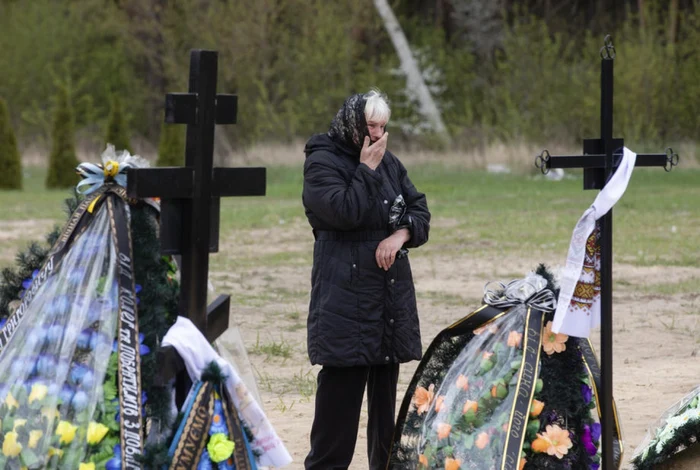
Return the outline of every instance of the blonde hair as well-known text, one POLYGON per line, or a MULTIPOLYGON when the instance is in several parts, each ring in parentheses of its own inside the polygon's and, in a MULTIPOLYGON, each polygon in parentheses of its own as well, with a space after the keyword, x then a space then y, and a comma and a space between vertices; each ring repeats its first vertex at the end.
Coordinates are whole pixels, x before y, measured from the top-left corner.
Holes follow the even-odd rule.
POLYGON ((365 118, 368 123, 370 120, 379 121, 389 121, 391 115, 391 111, 389 106, 387 97, 377 89, 373 89, 363 95, 365 102, 365 109, 364 107, 365 118))

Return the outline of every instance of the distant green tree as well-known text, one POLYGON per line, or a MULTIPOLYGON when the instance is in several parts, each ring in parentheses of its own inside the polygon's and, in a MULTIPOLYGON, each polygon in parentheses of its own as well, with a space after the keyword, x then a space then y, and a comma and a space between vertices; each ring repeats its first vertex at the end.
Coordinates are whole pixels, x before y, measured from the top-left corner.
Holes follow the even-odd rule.
POLYGON ((0 97, 0 189, 22 189, 22 173, 21 158, 17 148, 16 138, 11 125, 9 112, 5 100, 0 97))
POLYGON ((66 188, 75 185, 78 180, 75 169, 79 163, 76 156, 74 141, 74 129, 73 114, 68 88, 62 85, 58 89, 55 106, 52 133, 52 148, 49 160, 49 169, 46 181, 46 188, 66 188))
POLYGON ((131 153, 132 151, 130 146, 129 131, 125 115, 124 116, 122 101, 118 94, 114 94, 111 98, 110 102, 111 104, 105 143, 114 145, 116 151, 127 150, 131 153))
POLYGON ((160 138, 158 152, 157 166, 161 167, 184 166, 185 142, 183 134, 184 130, 183 126, 164 123, 161 128, 160 138))

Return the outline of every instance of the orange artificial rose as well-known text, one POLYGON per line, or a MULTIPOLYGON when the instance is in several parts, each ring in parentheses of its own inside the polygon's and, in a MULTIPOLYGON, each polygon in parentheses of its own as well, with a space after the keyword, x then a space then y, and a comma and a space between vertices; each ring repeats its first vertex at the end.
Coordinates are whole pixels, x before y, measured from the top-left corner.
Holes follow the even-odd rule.
POLYGON ((489 444, 490 440, 489 435, 485 432, 481 432, 477 437, 475 444, 479 449, 483 449, 489 444))
POLYGON ((437 425, 438 437, 439 439, 443 439, 448 437, 451 431, 452 426, 446 423, 441 423, 437 425))

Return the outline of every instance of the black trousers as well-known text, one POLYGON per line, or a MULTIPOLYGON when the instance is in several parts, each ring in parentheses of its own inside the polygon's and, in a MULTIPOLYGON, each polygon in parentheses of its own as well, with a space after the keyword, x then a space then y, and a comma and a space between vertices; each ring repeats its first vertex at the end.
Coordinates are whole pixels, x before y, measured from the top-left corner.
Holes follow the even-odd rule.
POLYGON ((388 365, 348 367, 323 367, 318 376, 314 419, 310 436, 311 450, 305 460, 305 470, 346 470, 351 463, 356 443, 365 385, 367 387, 368 401, 367 450, 370 470, 385 470, 389 457, 389 452, 395 424, 395 407, 399 367, 398 363, 388 365))

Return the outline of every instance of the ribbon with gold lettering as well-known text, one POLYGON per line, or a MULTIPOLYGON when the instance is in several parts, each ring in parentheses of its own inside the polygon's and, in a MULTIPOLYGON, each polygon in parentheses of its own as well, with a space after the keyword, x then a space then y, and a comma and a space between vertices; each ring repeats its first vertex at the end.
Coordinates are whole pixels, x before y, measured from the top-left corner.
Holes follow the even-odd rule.
POLYGON ((220 392, 223 411, 226 420, 230 438, 235 444, 235 448, 240 450, 233 453, 232 458, 234 459, 235 469, 240 470, 252 470, 252 461, 255 459, 246 451, 250 446, 246 444, 246 438, 242 422, 227 390, 225 386, 220 385, 217 387, 220 392))
MULTIPOLYGON (((599 401, 599 391, 601 388, 601 373, 597 358, 594 351, 591 343, 589 339, 585 338, 579 342, 579 348, 582 354, 587 371, 592 380, 593 395, 596 401, 596 407, 599 419, 601 419, 601 407, 599 401)), ((613 399, 613 408, 614 420, 613 433, 613 454, 616 469, 620 467, 624 453, 620 427, 618 413, 615 401, 613 399)))
POLYGON ((213 382, 197 382, 193 387, 179 428, 174 438, 169 452, 172 458, 169 470, 187 470, 196 469, 208 440, 215 399, 214 394, 215 390, 213 382))
POLYGON ((523 344, 523 356, 515 391, 515 395, 510 415, 501 465, 501 470, 517 470, 519 467, 521 451, 525 437, 527 424, 531 403, 534 396, 535 384, 539 374, 539 362, 541 347, 541 335, 543 324, 544 312, 528 307, 523 344))
POLYGON ((115 245, 118 267, 118 305, 119 305, 117 330, 118 358, 118 384, 121 421, 120 428, 122 469, 140 469, 141 465, 135 458, 143 453, 142 422, 142 403, 139 342, 138 331, 138 317, 135 290, 131 235, 129 223, 128 206, 122 197, 124 193, 123 188, 116 186, 111 186, 107 199, 107 208, 109 212, 113 241, 115 245))

